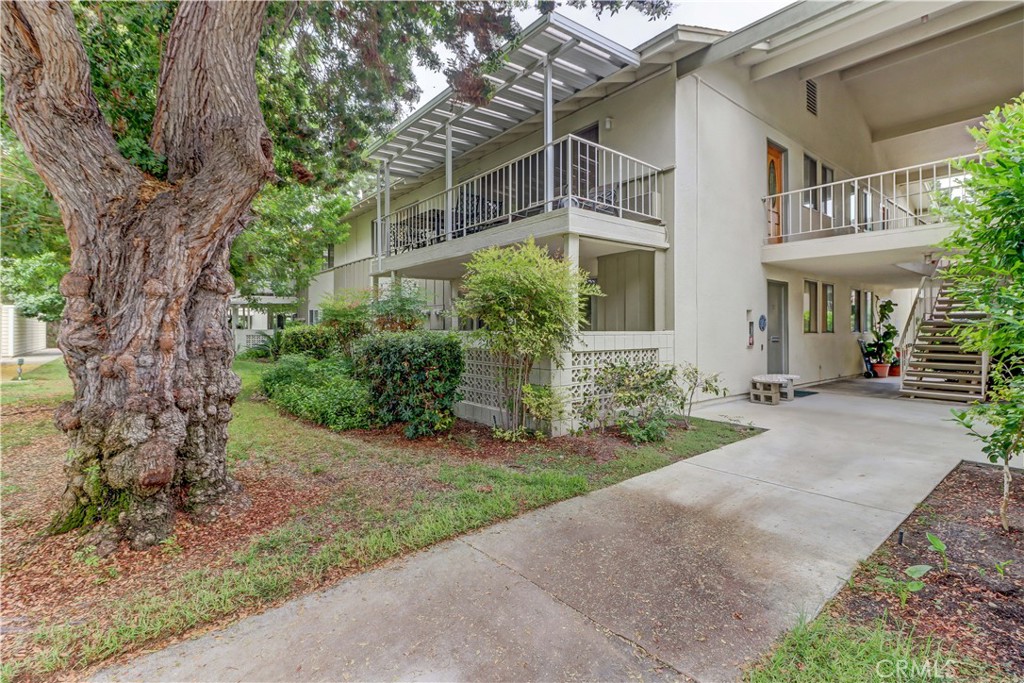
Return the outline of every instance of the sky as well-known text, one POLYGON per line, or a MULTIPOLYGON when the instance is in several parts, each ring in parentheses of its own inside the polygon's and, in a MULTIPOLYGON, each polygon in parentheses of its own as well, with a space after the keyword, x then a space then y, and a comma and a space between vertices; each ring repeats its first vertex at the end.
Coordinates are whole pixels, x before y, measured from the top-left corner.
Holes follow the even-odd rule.
MULTIPOLYGON (((790 4, 793 0, 681 0, 674 3, 674 10, 669 17, 652 22, 637 11, 621 11, 615 16, 606 14, 598 20, 592 9, 578 10, 563 6, 556 11, 581 24, 592 29, 629 48, 633 48, 676 24, 686 24, 732 31, 741 28, 790 4)), ((416 70, 417 80, 423 92, 414 109, 425 103, 447 86, 444 75, 419 66, 416 70)), ((537 10, 531 9, 523 12, 517 12, 517 21, 524 29, 540 15, 537 10)))

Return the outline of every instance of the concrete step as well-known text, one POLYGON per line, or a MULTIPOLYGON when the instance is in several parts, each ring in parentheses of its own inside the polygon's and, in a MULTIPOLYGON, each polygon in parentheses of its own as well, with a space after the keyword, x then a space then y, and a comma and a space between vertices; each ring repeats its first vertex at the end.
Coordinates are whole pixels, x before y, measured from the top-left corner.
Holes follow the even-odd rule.
POLYGON ((965 404, 980 400, 975 396, 968 396, 951 392, 933 391, 913 389, 903 389, 899 391, 901 395, 912 398, 923 398, 965 404))
POLYGON ((912 346, 912 350, 925 352, 928 351, 959 353, 961 350, 961 346, 954 341, 950 341, 946 343, 931 342, 925 343, 917 343, 912 346))

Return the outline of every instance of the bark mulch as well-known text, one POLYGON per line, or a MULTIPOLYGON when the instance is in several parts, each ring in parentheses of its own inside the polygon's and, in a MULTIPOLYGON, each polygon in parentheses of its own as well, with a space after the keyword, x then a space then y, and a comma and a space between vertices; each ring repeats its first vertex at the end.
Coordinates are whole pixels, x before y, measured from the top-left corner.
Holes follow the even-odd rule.
POLYGON ((917 635, 930 636, 957 653, 1002 668, 1008 677, 1024 677, 1024 478, 1018 472, 1011 493, 1011 531, 1005 532, 999 523, 998 509, 1002 488, 1001 469, 989 466, 965 463, 949 474, 898 530, 865 562, 829 608, 830 614, 868 625, 883 615, 912 626, 917 635), (896 592, 879 582, 880 575, 897 580, 911 580, 904 573, 905 568, 925 564, 934 568, 924 576, 925 588, 910 595, 903 606, 896 592), (949 566, 944 571, 941 554, 934 550, 925 533, 931 533, 946 544, 949 566))

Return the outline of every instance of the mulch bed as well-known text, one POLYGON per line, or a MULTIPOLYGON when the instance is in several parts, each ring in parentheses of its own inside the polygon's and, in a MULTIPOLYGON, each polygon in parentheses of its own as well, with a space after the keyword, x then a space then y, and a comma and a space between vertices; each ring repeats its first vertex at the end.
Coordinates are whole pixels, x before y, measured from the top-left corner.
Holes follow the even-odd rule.
POLYGON ((860 623, 870 623, 884 615, 911 626, 918 635, 930 636, 959 654, 1002 668, 1008 676, 1024 677, 1024 476, 1016 472, 1010 505, 1011 531, 1005 532, 1000 525, 998 509, 1002 488, 1002 472, 998 467, 964 463, 954 470, 902 525, 902 544, 897 530, 856 573, 850 585, 844 588, 828 610, 834 615, 860 623), (907 567, 924 564, 935 567, 924 577, 925 587, 901 604, 897 595, 879 584, 876 578, 883 573, 894 579, 910 580, 903 572, 907 567), (927 531, 945 542, 950 565, 944 572, 941 557, 928 542, 927 531), (995 566, 1003 562, 1002 574, 995 566))

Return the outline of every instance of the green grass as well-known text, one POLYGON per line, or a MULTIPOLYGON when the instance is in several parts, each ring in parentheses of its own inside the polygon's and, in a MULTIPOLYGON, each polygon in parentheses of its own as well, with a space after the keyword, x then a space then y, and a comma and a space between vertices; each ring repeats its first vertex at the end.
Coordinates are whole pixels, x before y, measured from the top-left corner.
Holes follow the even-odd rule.
POLYGON ((747 683, 861 683, 877 681, 987 680, 988 669, 983 665, 963 659, 943 650, 928 638, 917 637, 911 632, 880 620, 869 626, 855 624, 823 615, 810 622, 803 621, 787 634, 770 655, 745 673, 743 680, 747 683), (948 674, 953 678, 942 678, 948 674))
POLYGON ((22 404, 37 407, 56 404, 62 401, 69 400, 73 397, 73 389, 62 359, 56 359, 24 373, 24 379, 20 381, 12 379, 0 382, 0 405, 11 406, 22 404))
MULTIPOLYGON (((240 360, 234 366, 242 381, 242 392, 233 409, 228 452, 231 467, 255 466, 300 477, 335 476, 327 501, 295 511, 289 521, 250 540, 227 567, 187 572, 159 592, 143 590, 120 603, 111 613, 43 625, 30 635, 40 649, 28 659, 5 663, 0 675, 4 682, 24 673, 44 674, 87 666, 142 645, 313 589, 343 572, 361 571, 392 558, 552 503, 592 491, 753 434, 756 430, 695 419, 692 431, 672 430, 667 443, 619 450, 618 457, 603 463, 557 450, 557 442, 541 442, 511 465, 452 458, 435 439, 421 449, 385 447, 297 421, 266 402, 253 399, 264 364, 240 360)), ((12 437, 20 445, 42 432, 41 422, 24 424, 12 437)), ((38 400, 45 402, 51 394, 37 393, 38 400)))

